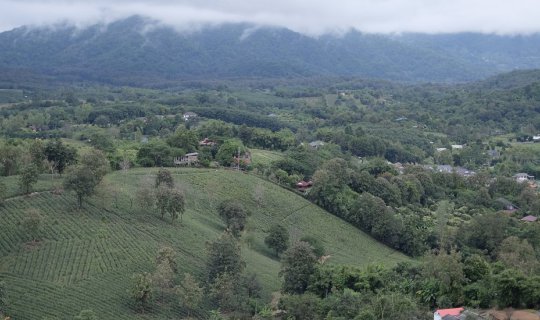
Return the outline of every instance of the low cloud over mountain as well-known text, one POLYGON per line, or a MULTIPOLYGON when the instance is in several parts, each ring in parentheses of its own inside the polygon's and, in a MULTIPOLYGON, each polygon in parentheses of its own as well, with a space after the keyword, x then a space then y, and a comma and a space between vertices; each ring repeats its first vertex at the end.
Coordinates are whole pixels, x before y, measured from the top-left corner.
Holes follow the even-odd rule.
POLYGON ((109 22, 135 15, 143 15, 179 29, 191 29, 210 24, 235 23, 248 23, 258 25, 284 27, 304 34, 317 35, 328 33, 343 33, 351 29, 372 33, 399 33, 403 32, 440 33, 471 32, 505 34, 528 34, 540 31, 540 2, 533 0, 452 0, 337 0, 333 1, 321 0, 261 0, 257 1, 231 0, 212 1, 208 0, 97 0, 93 1, 73 0, 0 0, 0 30, 6 30, 23 25, 52 25, 61 22, 67 22, 79 26, 86 26, 101 22, 109 22))

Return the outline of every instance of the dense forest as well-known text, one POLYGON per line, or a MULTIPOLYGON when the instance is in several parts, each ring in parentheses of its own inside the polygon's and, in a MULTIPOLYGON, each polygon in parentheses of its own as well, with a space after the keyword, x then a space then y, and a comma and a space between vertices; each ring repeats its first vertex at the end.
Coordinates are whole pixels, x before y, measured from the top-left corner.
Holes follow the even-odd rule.
MULTIPOLYGON (((181 225, 187 207, 198 205, 186 195, 204 181, 178 182, 182 176, 193 172, 208 173, 232 170, 302 197, 353 227, 356 233, 364 232, 401 256, 399 261, 374 263, 364 266, 335 262, 328 240, 299 233, 269 215, 263 228, 264 242, 252 239, 255 218, 250 210, 263 210, 265 192, 258 183, 248 201, 243 194, 220 200, 214 210, 221 221, 217 223, 221 236, 208 240, 196 259, 186 256, 184 247, 177 244, 160 248, 151 267, 147 263, 137 267, 128 292, 122 292, 132 317, 159 319, 168 316, 221 319, 430 319, 432 309, 464 306, 476 312, 493 308, 540 308, 540 221, 535 221, 540 212, 540 197, 534 177, 540 177, 540 71, 513 72, 471 84, 400 84, 349 78, 253 81, 247 87, 240 81, 207 82, 166 89, 149 89, 95 85, 0 90, 0 211, 16 210, 11 203, 26 194, 29 203, 34 190, 71 195, 78 210, 95 210, 95 194, 108 189, 112 207, 103 209, 103 220, 118 219, 117 209, 155 215, 162 225, 181 225), (246 268, 246 249, 260 245, 271 259, 280 262, 280 293, 271 297, 259 279, 264 276, 263 266, 246 268), (179 271, 179 258, 197 260, 197 268, 179 271), (130 190, 124 201, 109 187, 112 182, 130 190)), ((43 228, 43 216, 27 209, 19 226, 25 236, 8 233, 0 238, 1 246, 20 236, 27 251, 54 238, 43 228)), ((0 314, 19 313, 10 293, 15 276, 8 263, 0 264, 0 314)), ((100 310, 86 310, 83 304, 78 319, 97 319, 100 310)), ((340 246, 358 245, 345 238, 340 246)), ((20 249, 1 250, 6 257, 20 249)))

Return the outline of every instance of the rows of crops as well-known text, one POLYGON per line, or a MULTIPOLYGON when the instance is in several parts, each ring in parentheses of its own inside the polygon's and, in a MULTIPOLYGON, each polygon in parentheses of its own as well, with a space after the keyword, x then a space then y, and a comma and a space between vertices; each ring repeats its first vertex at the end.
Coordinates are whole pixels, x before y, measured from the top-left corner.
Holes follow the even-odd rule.
POLYGON ((163 319, 182 312, 176 303, 164 303, 168 307, 158 308, 143 316, 134 314, 128 293, 133 272, 154 271, 154 260, 157 249, 164 244, 176 249, 180 275, 187 271, 202 278, 204 270, 204 252, 207 241, 217 238, 224 227, 216 212, 217 205, 223 200, 233 198, 240 200, 251 212, 246 233, 243 237, 243 254, 249 272, 257 273, 266 296, 279 288, 279 263, 264 244, 265 232, 269 225, 278 222, 287 226, 293 238, 311 234, 321 239, 331 257, 330 262, 364 265, 368 263, 393 263, 405 259, 354 228, 315 206, 299 196, 251 175, 223 170, 173 169, 176 184, 185 191, 187 202, 182 224, 161 220, 155 212, 144 212, 133 205, 136 188, 149 175, 155 174, 156 170, 136 169, 126 174, 114 173, 107 176, 101 191, 80 210, 76 209, 75 198, 71 194, 55 195, 45 192, 29 197, 17 197, 8 201, 0 209, 0 279, 7 281, 13 319, 41 319, 45 316, 55 316, 61 319, 70 319, 83 309, 92 309, 102 319, 131 319, 138 316, 147 319, 163 319), (33 243, 20 223, 32 210, 44 218, 38 242, 33 243), (259 200, 255 199, 255 193, 259 193, 259 200))
POLYGON ((130 277, 133 272, 150 268, 158 244, 149 236, 126 223, 109 211, 92 204, 87 204, 84 210, 75 210, 73 197, 69 195, 56 196, 49 193, 41 193, 32 197, 23 197, 7 201, 1 211, 2 223, 2 236, 0 236, 0 248, 2 255, 0 262, 0 277, 5 279, 9 286, 10 299, 15 319, 41 319, 46 315, 70 318, 82 309, 89 308, 96 310, 106 319, 120 313, 127 314, 131 312, 127 305, 127 292, 130 277), (31 209, 35 211, 43 218, 43 226, 39 235, 40 241, 35 243, 29 240, 20 223, 31 209), (93 291, 89 288, 99 283, 102 284, 93 291))

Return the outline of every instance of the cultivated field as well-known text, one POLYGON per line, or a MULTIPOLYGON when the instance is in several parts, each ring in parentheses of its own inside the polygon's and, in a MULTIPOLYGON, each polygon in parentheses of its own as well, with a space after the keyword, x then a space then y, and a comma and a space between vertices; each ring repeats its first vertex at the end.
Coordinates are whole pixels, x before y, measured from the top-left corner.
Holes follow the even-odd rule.
MULTIPOLYGON (((223 200, 233 198, 241 200, 251 212, 246 233, 242 237, 242 254, 247 264, 247 271, 256 273, 263 286, 265 296, 279 289, 279 262, 264 244, 265 231, 271 224, 279 222, 287 226, 293 240, 309 234, 321 239, 330 257, 329 262, 362 266, 372 263, 391 264, 408 259, 401 254, 382 245, 353 227, 310 203, 298 195, 251 175, 227 170, 193 169, 172 169, 176 184, 184 190, 187 200, 183 223, 171 224, 168 219, 163 222, 155 212, 144 212, 137 208, 134 196, 138 185, 156 173, 158 169, 134 169, 126 173, 116 172, 107 176, 98 194, 86 203, 83 210, 77 210, 75 197, 70 194, 55 195, 49 192, 42 192, 29 197, 16 197, 7 201, 0 210, 0 280, 6 281, 12 319, 42 319, 48 317, 71 319, 83 309, 92 309, 100 319, 169 319, 180 315, 182 310, 173 303, 166 303, 143 315, 134 314, 128 292, 133 272, 154 271, 154 260, 158 247, 165 245, 173 246, 178 254, 179 274, 190 272, 202 279, 204 275, 205 245, 207 241, 217 238, 225 227, 216 213, 216 206, 223 200), (21 222, 31 210, 36 210, 44 219, 41 242, 32 243, 22 229, 21 222)), ((49 177, 42 177, 38 190, 47 189, 49 177)), ((8 184, 15 184, 15 179, 8 179, 8 184)))
POLYGON ((275 151, 266 150, 258 149, 250 149, 252 157, 252 161, 254 165, 259 164, 267 165, 271 165, 272 162, 283 159, 284 155, 282 153, 275 151))

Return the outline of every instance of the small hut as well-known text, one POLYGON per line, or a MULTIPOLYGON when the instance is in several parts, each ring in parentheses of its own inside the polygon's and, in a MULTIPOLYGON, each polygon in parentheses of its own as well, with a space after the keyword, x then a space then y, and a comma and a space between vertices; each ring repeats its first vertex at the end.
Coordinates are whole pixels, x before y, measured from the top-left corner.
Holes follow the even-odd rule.
POLYGON ((174 164, 177 165, 190 165, 197 164, 198 162, 198 156, 199 154, 195 152, 196 153, 188 153, 181 157, 178 157, 174 158, 174 164))

